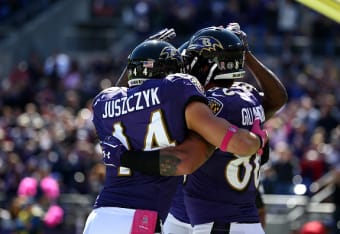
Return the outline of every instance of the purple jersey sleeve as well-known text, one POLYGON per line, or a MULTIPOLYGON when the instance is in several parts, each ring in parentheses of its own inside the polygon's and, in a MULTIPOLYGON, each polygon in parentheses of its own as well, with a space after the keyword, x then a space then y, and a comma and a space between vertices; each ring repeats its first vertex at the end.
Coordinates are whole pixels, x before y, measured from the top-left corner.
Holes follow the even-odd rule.
POLYGON ((204 89, 197 79, 193 76, 186 74, 172 74, 174 75, 169 75, 165 81, 166 81, 166 85, 167 85, 172 88, 167 90, 169 90, 166 94, 166 98, 172 99, 173 101, 186 100, 189 102, 193 100, 202 101, 200 102, 208 103, 206 98, 204 89))

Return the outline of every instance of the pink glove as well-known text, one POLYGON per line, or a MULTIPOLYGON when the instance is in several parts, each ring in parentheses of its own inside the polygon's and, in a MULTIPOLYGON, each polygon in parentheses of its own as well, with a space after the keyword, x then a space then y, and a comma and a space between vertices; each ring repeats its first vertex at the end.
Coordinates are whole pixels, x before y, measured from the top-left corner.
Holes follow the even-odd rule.
POLYGON ((252 132, 258 136, 261 142, 261 144, 260 148, 257 153, 260 155, 264 154, 263 153, 263 147, 264 147, 266 142, 268 139, 268 134, 266 130, 262 130, 261 127, 261 122, 259 118, 255 118, 251 131, 252 132))

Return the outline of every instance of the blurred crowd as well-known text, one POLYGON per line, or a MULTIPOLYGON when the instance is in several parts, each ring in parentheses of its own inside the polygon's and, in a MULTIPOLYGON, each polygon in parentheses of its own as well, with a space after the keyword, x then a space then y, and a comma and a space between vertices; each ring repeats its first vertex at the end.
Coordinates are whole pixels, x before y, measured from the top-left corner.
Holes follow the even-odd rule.
MULTIPOLYGON (((7 222, 6 227, 10 230, 19 228, 16 222, 22 218, 11 208, 22 200, 18 194, 18 186, 22 179, 27 177, 34 178, 39 181, 46 177, 51 177, 59 183, 61 193, 67 193, 96 194, 100 186, 102 173, 100 167, 101 158, 91 121, 90 99, 99 89, 98 84, 86 86, 85 79, 79 70, 75 70, 75 65, 68 67, 68 55, 62 54, 55 57, 56 64, 51 64, 50 58, 46 59, 45 64, 34 64, 38 66, 25 62, 20 62, 10 75, 8 80, 3 80, 1 88, 0 149, 0 191, 5 194, 0 206, 7 209, 14 220, 11 227, 7 222), (48 66, 52 66, 50 71, 48 66)), ((32 202, 33 199, 24 199, 24 202, 32 202)), ((38 232, 19 232, 23 233, 40 233, 38 232)), ((39 201, 42 199, 35 198, 33 201, 39 201)), ((32 225, 32 229, 26 227, 27 230, 34 230, 32 225)), ((91 76, 90 70, 87 76, 91 76)))
POLYGON ((0 0, 0 20, 1 24, 5 24, 19 26, 23 25, 25 22, 30 20, 37 16, 41 12, 42 12, 48 8, 52 4, 59 0, 0 0))
POLYGON ((308 44, 314 54, 324 54, 333 55, 340 52, 339 43, 338 24, 293 0, 172 0, 157 1, 153 0, 92 0, 92 16, 97 19, 106 19, 119 18, 119 23, 134 30, 143 39, 156 29, 159 29, 164 26, 170 27, 174 27, 178 35, 186 35, 191 34, 203 27, 214 25, 225 25, 230 22, 238 22, 251 37, 250 40, 254 40, 253 46, 255 46, 258 52, 271 53, 269 52, 279 53, 278 47, 283 46, 295 45, 294 51, 299 53, 299 46, 308 44), (273 51, 269 50, 271 46, 274 46, 273 51), (259 38, 261 43, 256 42, 259 38))
MULTIPOLYGON (((135 31, 142 38, 154 31, 155 28, 173 27, 182 39, 200 27, 214 25, 225 25, 233 20, 239 22, 248 35, 250 48, 260 59, 278 75, 287 89, 290 101, 280 112, 265 124, 270 136, 271 160, 264 166, 262 180, 265 193, 282 194, 295 194, 295 184, 305 184, 307 196, 316 192, 310 189, 311 184, 326 174, 340 169, 340 104, 339 45, 338 24, 305 8, 294 1, 253 0, 249 1, 227 0, 229 1, 215 0, 206 1, 192 0, 178 1, 174 0, 160 1, 145 0, 127 1, 92 0, 92 9, 95 17, 116 17, 130 30, 135 31)), ((9 76, 0 78, 0 211, 2 219, 6 213, 11 221, 1 225, 4 230, 0 233, 13 233, 13 229, 23 234, 44 233, 34 229, 34 215, 30 215, 32 223, 23 229, 21 224, 27 222, 27 215, 20 215, 19 209, 34 211, 33 204, 38 204, 42 213, 46 214, 49 206, 58 205, 58 198, 43 205, 39 204, 43 196, 38 184, 45 178, 51 178, 57 181, 60 193, 74 193, 96 195, 101 187, 105 171, 101 161, 100 150, 91 120, 91 100, 101 90, 114 84, 124 66, 123 61, 117 60, 109 55, 105 57, 89 59, 85 64, 80 62, 81 58, 70 55, 67 51, 58 51, 45 58, 34 52, 13 66, 9 76), (21 196, 18 190, 20 184, 26 177, 36 180, 38 192, 27 196, 21 196)), ((333 202, 339 205, 339 196, 334 196, 333 202)), ((0 1, 0 11, 7 1, 0 1)), ((48 228, 45 222, 38 227, 48 228)), ((249 72, 246 79, 253 81, 249 72)))

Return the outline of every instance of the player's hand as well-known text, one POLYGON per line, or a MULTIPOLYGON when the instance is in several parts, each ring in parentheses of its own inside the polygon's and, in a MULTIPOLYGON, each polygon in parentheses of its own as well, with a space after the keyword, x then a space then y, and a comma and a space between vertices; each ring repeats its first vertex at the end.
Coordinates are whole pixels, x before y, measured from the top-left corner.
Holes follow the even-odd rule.
POLYGON ((233 32, 240 38, 243 43, 245 51, 249 51, 249 48, 247 38, 247 34, 245 32, 240 29, 240 25, 237 23, 235 22, 231 22, 233 23, 229 23, 226 28, 227 29, 233 32))
POLYGON ((260 125, 261 122, 259 118, 255 118, 251 131, 252 132, 258 136, 261 142, 261 144, 260 148, 257 153, 257 154, 262 155, 263 153, 263 147, 265 146, 268 139, 268 135, 267 131, 262 129, 260 125))
POLYGON ((121 160, 120 160, 123 153, 127 151, 126 147, 116 138, 112 136, 109 136, 105 138, 105 140, 100 142, 101 148, 102 148, 103 160, 104 164, 108 166, 114 166, 119 167, 121 164, 121 160))
POLYGON ((169 41, 176 37, 176 33, 174 29, 173 28, 169 29, 167 28, 165 28, 148 37, 145 41, 153 40, 168 41, 169 41))

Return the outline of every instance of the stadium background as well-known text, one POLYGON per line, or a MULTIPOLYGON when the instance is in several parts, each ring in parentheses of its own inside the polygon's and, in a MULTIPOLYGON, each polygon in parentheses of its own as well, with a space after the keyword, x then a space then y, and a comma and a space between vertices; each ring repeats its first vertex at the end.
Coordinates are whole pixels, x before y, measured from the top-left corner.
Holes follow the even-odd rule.
POLYGON ((271 139, 271 160, 263 169, 262 188, 267 209, 267 225, 266 230, 268 234, 296 234, 301 226, 308 221, 317 220, 323 223, 330 233, 340 233, 333 230, 336 225, 333 216, 339 216, 339 189, 334 180, 339 178, 340 152, 340 82, 339 72, 340 32, 338 23, 293 0, 166 0, 162 1, 150 0, 1 0, 0 8, 0 233, 13 233, 15 229, 22 229, 20 233, 81 233, 84 222, 103 181, 103 167, 91 120, 90 106, 91 100, 98 91, 113 84, 122 71, 129 52, 135 45, 151 34, 165 27, 176 29, 177 36, 173 43, 178 46, 200 27, 215 25, 225 25, 229 22, 238 22, 247 33, 251 50, 278 75, 286 87, 289 95, 289 101, 285 108, 267 123, 271 139), (43 232, 28 232, 22 223, 39 224, 39 220, 30 220, 33 206, 45 207, 46 201, 41 193, 29 200, 22 200, 16 195, 19 182, 28 175, 40 179, 49 176, 57 179, 62 194, 56 199, 47 203, 56 203, 64 209, 64 222, 54 228, 36 225, 43 232))

